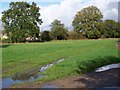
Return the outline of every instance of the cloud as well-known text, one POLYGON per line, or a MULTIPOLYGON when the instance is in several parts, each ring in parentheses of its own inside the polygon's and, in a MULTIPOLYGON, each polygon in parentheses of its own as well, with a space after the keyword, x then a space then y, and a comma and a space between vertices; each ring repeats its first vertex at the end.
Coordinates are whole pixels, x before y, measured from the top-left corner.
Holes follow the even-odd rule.
POLYGON ((112 8, 114 9, 108 10, 105 12, 104 13, 104 19, 113 19, 117 21, 118 21, 118 10, 116 8, 112 8))
POLYGON ((64 0, 64 1, 59 4, 61 5, 55 4, 57 5, 53 5, 46 7, 41 7, 41 13, 40 11, 41 15, 41 16, 43 20, 42 30, 43 29, 47 27, 49 28, 49 26, 54 19, 57 19, 63 22, 64 24, 65 22, 66 27, 70 27, 74 16, 76 11, 76 9, 75 5, 79 3, 77 2, 80 0, 76 0, 74 1, 68 2, 68 0, 64 0))
POLYGON ((97 6, 101 11, 103 14, 103 20, 108 19, 112 19, 116 21, 118 21, 118 1, 116 0, 116 2, 110 1, 109 0, 105 1, 99 0, 94 1, 96 2, 92 2, 95 4, 91 4, 97 6))
POLYGON ((20 1, 33 2, 61 2, 63 0, 0 0, 0 2, 12 2, 17 1, 15 2, 20 1))
POLYGON ((4 28, 2 21, 0 19, 0 30, 3 30, 4 28))
POLYGON ((107 1, 103 0, 63 0, 59 5, 57 4, 45 7, 39 6, 41 7, 41 11, 40 11, 42 19, 43 19, 42 30, 47 29, 49 29, 49 27, 51 23, 55 19, 61 20, 65 25, 65 26, 69 28, 69 26, 70 28, 72 24, 72 20, 73 20, 76 13, 82 9, 88 6, 92 5, 96 6, 100 9, 103 14, 104 15, 103 20, 108 19, 112 19, 117 21, 118 19, 118 0, 114 0, 114 2, 110 0, 105 0, 107 1))
MULTIPOLYGON (((88 6, 92 5, 96 6, 100 9, 103 14, 104 15, 103 20, 108 19, 112 19, 118 21, 118 1, 120 0, 22 0, 25 1, 32 2, 32 1, 36 2, 41 9, 40 11, 42 20, 43 20, 43 24, 41 26, 42 31, 44 30, 48 30, 50 29, 50 25, 53 20, 57 19, 61 21, 61 22, 65 24, 65 26, 69 28, 70 29, 72 29, 72 22, 76 13, 82 9, 88 6), (38 3, 42 2, 40 3, 45 2, 59 2, 59 4, 52 4, 48 6, 43 6, 38 3)), ((7 1, 6 2, 10 2, 14 0, 5 0, 7 1)), ((1 9, 0 12, 0 18, 1 16, 1 11, 4 9, 1 9)), ((4 0, 1 0, 0 2, 5 2, 4 0)), ((16 0, 18 1, 20 0, 16 0)))

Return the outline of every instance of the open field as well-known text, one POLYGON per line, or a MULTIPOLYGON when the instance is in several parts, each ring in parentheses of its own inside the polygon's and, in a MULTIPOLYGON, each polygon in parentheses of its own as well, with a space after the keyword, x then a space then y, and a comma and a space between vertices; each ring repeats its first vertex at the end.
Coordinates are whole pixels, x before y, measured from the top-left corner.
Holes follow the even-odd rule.
POLYGON ((120 60, 118 57, 118 50, 115 46, 115 44, 117 40, 110 40, 106 39, 104 40, 76 40, 60 41, 56 41, 41 43, 35 43, 17 44, 3 45, 2 48, 2 65, 3 77, 6 77, 11 76, 17 73, 31 72, 37 70, 44 65, 51 63, 60 59, 60 58, 64 58, 65 60, 62 62, 48 69, 44 72, 41 73, 43 74, 47 74, 47 77, 42 79, 37 79, 36 82, 47 81, 56 79, 73 75, 78 75, 78 73, 82 73, 91 71, 100 66, 109 64, 113 63, 117 63, 120 62, 120 60))

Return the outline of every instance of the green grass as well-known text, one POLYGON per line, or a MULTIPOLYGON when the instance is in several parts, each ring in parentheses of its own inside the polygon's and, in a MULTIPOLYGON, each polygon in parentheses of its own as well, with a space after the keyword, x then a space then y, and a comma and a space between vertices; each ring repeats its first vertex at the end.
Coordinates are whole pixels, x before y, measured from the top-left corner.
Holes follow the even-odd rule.
POLYGON ((41 43, 35 43, 17 44, 13 44, 6 46, 2 48, 2 59, 3 57, 2 63, 3 73, 3 77, 15 75, 13 74, 18 73, 29 71, 32 69, 39 68, 42 66, 60 59, 60 58, 64 58, 66 59, 62 62, 46 70, 43 74, 47 74, 48 75, 46 78, 42 79, 38 79, 37 82, 41 81, 46 81, 60 78, 72 75, 77 75, 78 73, 82 73, 87 72, 93 70, 97 67, 108 64, 120 62, 120 59, 118 59, 118 51, 116 47, 115 48, 115 44, 117 40, 109 40, 105 39, 107 40, 73 40, 63 41, 56 41, 41 43))

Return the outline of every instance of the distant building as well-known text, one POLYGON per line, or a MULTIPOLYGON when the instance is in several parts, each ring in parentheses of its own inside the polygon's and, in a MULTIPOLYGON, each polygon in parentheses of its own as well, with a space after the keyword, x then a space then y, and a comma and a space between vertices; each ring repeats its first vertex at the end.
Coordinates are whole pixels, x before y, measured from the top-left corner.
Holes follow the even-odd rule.
POLYGON ((26 41, 30 41, 39 40, 39 38, 29 37, 28 38, 27 36, 26 41))

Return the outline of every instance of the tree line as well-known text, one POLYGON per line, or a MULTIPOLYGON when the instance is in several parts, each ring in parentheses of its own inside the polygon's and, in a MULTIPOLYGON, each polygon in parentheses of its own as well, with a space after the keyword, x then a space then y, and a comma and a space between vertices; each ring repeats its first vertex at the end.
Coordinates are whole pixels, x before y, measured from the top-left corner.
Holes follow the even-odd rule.
POLYGON ((3 12, 2 19, 3 24, 4 22, 4 30, 9 38, 8 41, 13 43, 16 42, 36 41, 43 41, 58 40, 77 39, 89 39, 108 38, 120 38, 120 33, 119 26, 120 28, 120 23, 115 21, 116 20, 101 20, 103 19, 103 15, 101 11, 95 6, 89 6, 77 12, 72 22, 73 30, 71 31, 67 29, 63 23, 59 20, 55 19, 50 25, 50 30, 46 30, 42 32, 40 32, 39 25, 42 25, 40 24, 44 23, 40 17, 40 13, 39 12, 40 8, 38 7, 37 7, 36 3, 33 2, 31 5, 29 3, 25 2, 11 2, 10 5, 10 9, 7 10, 3 12))

